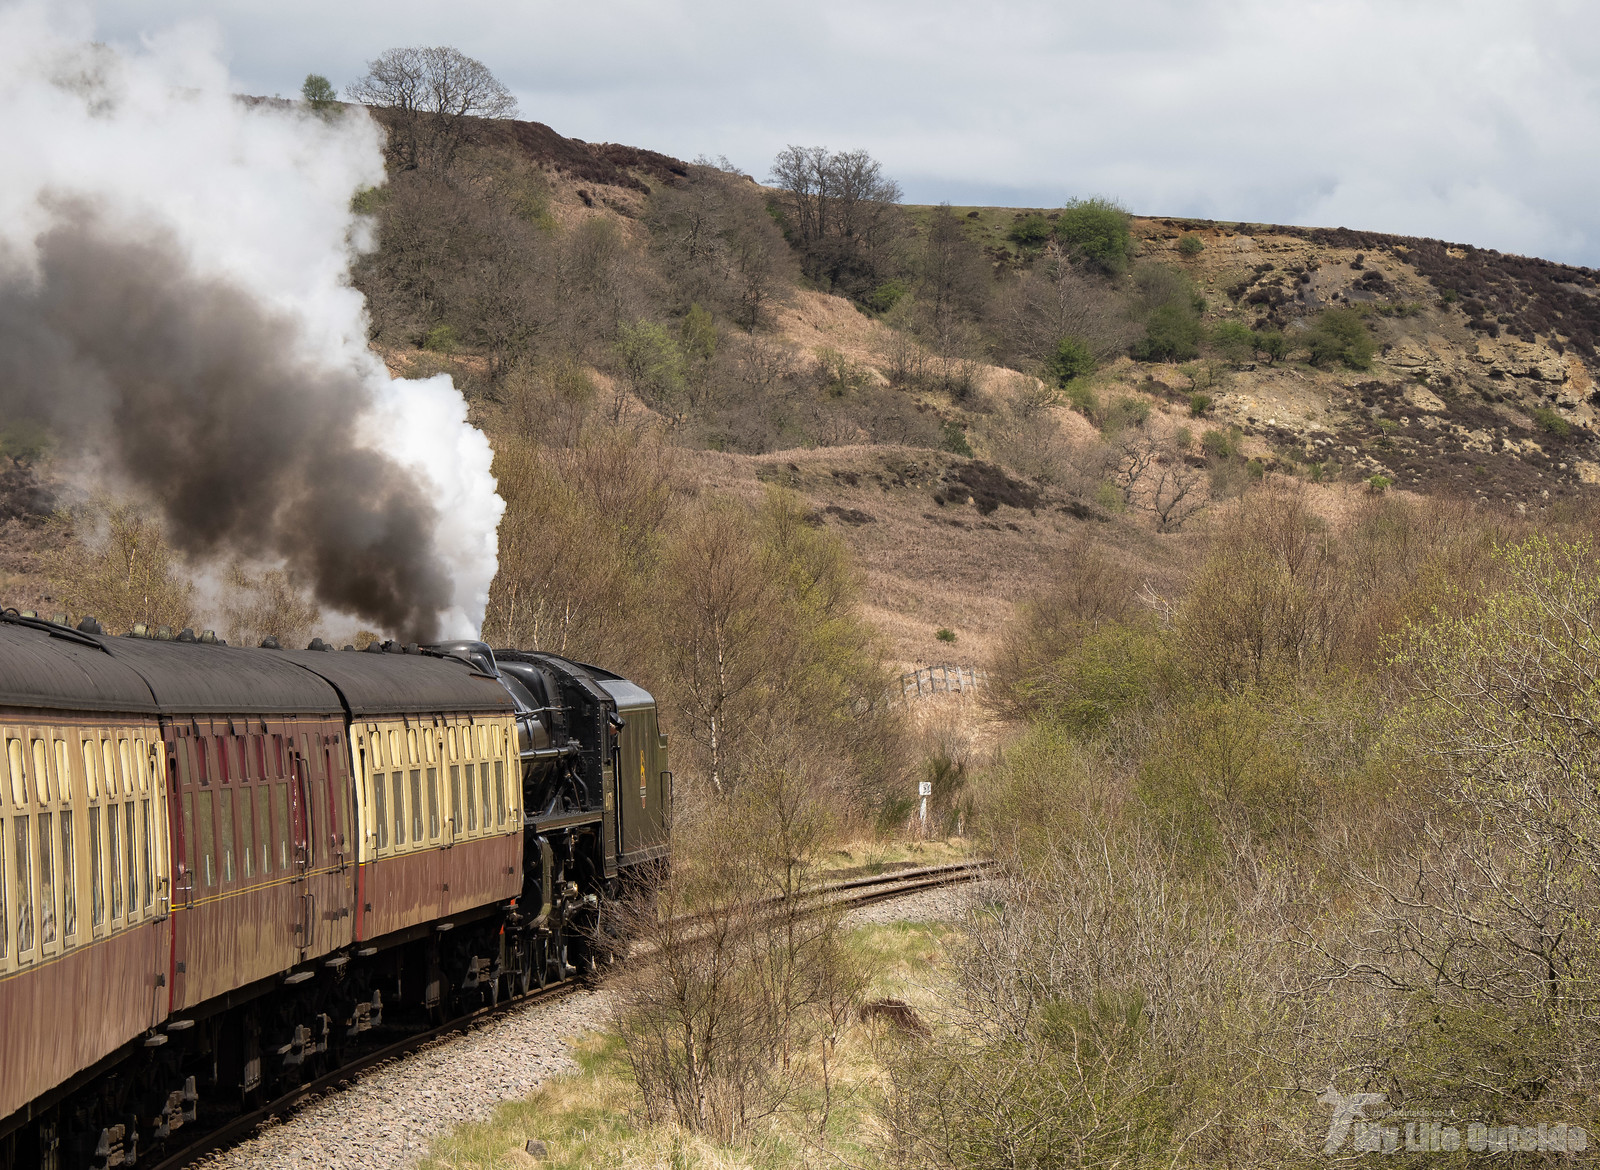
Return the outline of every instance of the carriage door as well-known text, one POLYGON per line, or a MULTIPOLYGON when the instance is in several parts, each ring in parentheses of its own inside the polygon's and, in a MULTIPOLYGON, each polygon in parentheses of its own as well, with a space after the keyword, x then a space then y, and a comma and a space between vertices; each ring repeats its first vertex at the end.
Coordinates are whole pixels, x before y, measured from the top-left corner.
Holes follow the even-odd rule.
MULTIPOLYGON (((194 798, 190 741, 180 737, 180 729, 169 720, 162 719, 161 730, 167 754, 168 812, 172 847, 171 954, 168 976, 170 983, 168 1010, 184 1006, 188 953, 187 943, 192 933, 193 908, 195 899, 195 875, 192 868, 194 831, 194 798)), ((100 809, 92 809, 88 825, 97 842, 101 832, 100 817, 107 815, 100 809)))
POLYGON ((311 807, 308 764, 303 755, 292 747, 293 737, 285 737, 289 744, 290 781, 288 785, 292 851, 291 886, 294 896, 290 904, 290 911, 293 916, 294 945, 301 951, 299 957, 302 961, 315 944, 312 933, 316 919, 314 900, 308 876, 311 866, 309 817, 311 807))

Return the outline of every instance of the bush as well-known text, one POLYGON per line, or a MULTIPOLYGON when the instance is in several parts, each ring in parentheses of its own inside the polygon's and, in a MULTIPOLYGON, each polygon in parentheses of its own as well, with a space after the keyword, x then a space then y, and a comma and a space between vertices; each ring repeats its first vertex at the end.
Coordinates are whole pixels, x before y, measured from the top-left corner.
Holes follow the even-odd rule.
POLYGON ((1189 409, 1192 417, 1199 417, 1209 412, 1213 406, 1213 400, 1209 395, 1202 393, 1195 393, 1190 396, 1189 403, 1189 409))
POLYGON ((935 633, 936 638, 942 642, 949 643, 953 643, 957 640, 957 636, 954 631, 948 628, 939 628, 935 633))
POLYGON ((1180 255, 1189 258, 1199 255, 1204 249, 1204 243, 1198 236, 1191 234, 1182 237, 1178 242, 1177 249, 1180 255))
POLYGON ((1557 438, 1566 438, 1571 432, 1571 424, 1553 409, 1546 407, 1539 407, 1532 411, 1532 419, 1539 428, 1557 438))
POLYGON ((1202 447, 1208 457, 1219 459, 1230 459, 1237 449, 1237 436, 1231 431, 1212 429, 1204 432, 1202 439, 1202 447))
POLYGON ((1341 308, 1324 310, 1306 337, 1311 364, 1320 366, 1338 362, 1351 370, 1369 370, 1377 346, 1366 325, 1364 315, 1354 309, 1341 308))
POLYGON ((1134 343, 1132 353, 1135 358, 1142 361, 1184 361, 1198 356, 1202 330, 1197 312, 1189 305, 1175 301, 1158 306, 1152 311, 1146 323, 1146 335, 1134 343))
POLYGON ((864 302, 869 309, 880 314, 889 312, 903 298, 910 292, 909 284, 899 279, 891 279, 878 285, 864 297, 864 302))
POLYGON ((1015 223, 1007 234, 1007 238, 1022 247, 1029 248, 1041 246, 1049 239, 1052 233, 1052 225, 1044 216, 1036 213, 1027 216, 1015 223))
POLYGON ((1094 354, 1087 344, 1078 338, 1069 335, 1061 338, 1047 360, 1047 372, 1059 386, 1065 387, 1069 382, 1093 373, 1097 364, 1094 354))
POLYGON ((1152 407, 1148 400, 1132 396, 1121 396, 1113 402, 1106 412, 1102 423, 1103 429, 1108 434, 1131 426, 1138 427, 1143 426, 1148 419, 1152 407))
POLYGON ((435 352, 446 354, 454 353, 458 347, 458 339, 455 329, 449 324, 438 324, 428 330, 423 340, 422 348, 435 352))
POLYGON ((1099 198, 1072 201, 1060 212, 1055 227, 1056 238, 1077 258, 1106 273, 1118 273, 1126 268, 1133 250, 1129 213, 1112 201, 1099 198))
POLYGON ((965 429, 961 424, 954 420, 947 420, 941 428, 940 449, 944 451, 969 458, 973 456, 973 451, 967 439, 965 429))
POLYGON ((1375 474, 1367 480, 1369 494, 1378 495, 1384 494, 1393 482, 1390 478, 1382 474, 1375 474))
POLYGON ((1268 329, 1253 331, 1253 343, 1256 351, 1266 358, 1269 364, 1274 364, 1288 355, 1288 342, 1281 330, 1268 329))
POLYGON ((1070 406, 1086 417, 1093 419, 1099 417, 1101 410, 1099 400, 1091 384, 1085 379, 1080 379, 1067 384, 1064 388, 1067 401, 1070 406))
POLYGON ((1211 332, 1210 341, 1223 358, 1236 368, 1244 363, 1254 354, 1256 347, 1256 336, 1240 321, 1224 321, 1217 324, 1211 332))

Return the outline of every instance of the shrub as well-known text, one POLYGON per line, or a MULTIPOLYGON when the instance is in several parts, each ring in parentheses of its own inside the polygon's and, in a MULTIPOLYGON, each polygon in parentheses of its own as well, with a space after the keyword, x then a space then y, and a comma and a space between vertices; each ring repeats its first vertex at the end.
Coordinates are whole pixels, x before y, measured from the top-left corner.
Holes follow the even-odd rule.
POLYGON ((1324 310, 1307 336, 1311 364, 1320 366, 1337 362, 1350 369, 1363 370, 1370 368, 1376 344, 1367 328, 1363 314, 1354 309, 1341 308, 1324 310))
POLYGON ((1149 401, 1145 399, 1131 396, 1122 396, 1115 400, 1106 411, 1102 426, 1108 434, 1131 426, 1136 427, 1143 426, 1148 419, 1151 408, 1149 401))
POLYGON ((1233 433, 1215 429, 1204 431, 1202 438, 1202 447, 1208 457, 1219 459, 1228 459, 1236 452, 1236 439, 1233 433))
POLYGON ((965 428, 954 419, 945 421, 941 429, 940 450, 970 458, 974 455, 966 435, 965 428))
POLYGON ((1546 407, 1540 407, 1532 410, 1532 417, 1537 426, 1546 432, 1558 438, 1566 438, 1571 432, 1571 424, 1553 409, 1546 407))
POLYGON ((1392 481, 1389 477, 1382 474, 1375 474, 1367 480, 1369 494, 1376 495, 1382 495, 1391 486, 1392 481))
POLYGON ((1114 202, 1106 199, 1093 198, 1072 201, 1061 211, 1055 225, 1055 235, 1077 258, 1106 273, 1116 273, 1125 270, 1133 250, 1129 214, 1114 202))
POLYGON ((1177 249, 1181 256, 1191 258, 1198 255, 1203 251, 1205 246, 1202 240, 1196 235, 1190 234, 1182 237, 1178 242, 1177 249))
POLYGON ((891 279, 876 286, 864 297, 864 302, 869 309, 880 314, 887 313, 903 298, 910 292, 909 284, 899 279, 891 279))
POLYGON ((939 628, 935 633, 936 638, 942 642, 949 643, 953 643, 957 641, 957 636, 955 632, 948 628, 939 628))
POLYGON ((1190 306, 1176 300, 1156 307, 1147 319, 1145 336, 1133 344, 1133 356, 1142 361, 1181 361, 1198 356, 1202 330, 1197 312, 1190 306))
POLYGON ((1094 354, 1087 344, 1078 338, 1069 335, 1060 339, 1047 360, 1047 372, 1059 386, 1065 387, 1069 382, 1093 373, 1097 364, 1094 354))
POLYGON ((1022 247, 1037 247, 1047 242, 1052 233, 1052 225, 1043 215, 1035 213, 1027 216, 1015 223, 1007 234, 1008 239, 1022 247))
POLYGON ((1217 324, 1211 332, 1210 341, 1224 359, 1237 368, 1250 358, 1256 350, 1256 338, 1249 328, 1239 321, 1224 321, 1217 324))
POLYGON ((1092 419, 1100 416, 1101 408, 1098 398, 1091 384, 1085 379, 1080 379, 1067 384, 1064 388, 1068 404, 1080 413, 1092 419))
POLYGON ((1281 330, 1269 329, 1253 331, 1253 342, 1256 350, 1271 364, 1283 359, 1288 354, 1288 342, 1281 330))
POLYGON ((1176 445, 1181 449, 1186 449, 1192 445, 1194 437, 1192 430, 1186 426, 1179 426, 1174 433, 1174 440, 1176 445))
POLYGON ((458 347, 458 340, 456 332, 451 324, 441 323, 429 329, 423 340, 422 347, 428 350, 445 354, 454 353, 458 347))
POLYGON ((1213 400, 1209 395, 1202 393, 1195 393, 1190 396, 1189 403, 1190 416, 1199 417, 1205 415, 1213 408, 1213 400))

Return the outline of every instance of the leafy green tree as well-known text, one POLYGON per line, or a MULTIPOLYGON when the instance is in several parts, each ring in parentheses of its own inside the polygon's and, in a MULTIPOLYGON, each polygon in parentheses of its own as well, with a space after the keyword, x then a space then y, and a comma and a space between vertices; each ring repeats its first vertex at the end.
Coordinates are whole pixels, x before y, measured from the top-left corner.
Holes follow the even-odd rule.
POLYGON ((1192 307, 1179 302, 1169 302, 1154 309, 1146 321, 1146 335, 1134 344, 1133 356, 1142 361, 1182 361, 1197 357, 1203 330, 1197 314, 1192 307))
POLYGON ((1057 384, 1063 387, 1074 380, 1093 373, 1097 365, 1093 352, 1087 344, 1078 338, 1069 335, 1060 339, 1047 361, 1047 373, 1057 384))
POLYGON ((624 376, 641 399, 653 407, 668 407, 678 398, 684 383, 684 357, 679 345, 664 327, 649 321, 640 321, 620 328, 616 350, 624 376))
POLYGON ((1352 308, 1326 309, 1306 336, 1311 364, 1320 366, 1338 363, 1355 370, 1369 370, 1377 346, 1367 327, 1364 315, 1352 308))
POLYGON ((1218 323, 1211 332, 1210 342, 1229 365, 1237 368, 1252 357, 1256 349, 1256 336, 1241 322, 1229 320, 1218 323))
POLYGON ((1133 252, 1133 241, 1130 228, 1131 218, 1127 211, 1114 202, 1103 198, 1073 200, 1060 212, 1055 229, 1056 237, 1075 258, 1108 274, 1120 273, 1126 269, 1133 252))
POLYGON ((313 73, 307 75, 301 89, 302 96, 310 107, 319 112, 334 109, 338 103, 336 91, 330 81, 324 76, 313 73))
POLYGON ((1272 329, 1258 330, 1253 331, 1253 340, 1256 352, 1260 353, 1267 361, 1270 366, 1288 355, 1288 342, 1281 330, 1272 329))

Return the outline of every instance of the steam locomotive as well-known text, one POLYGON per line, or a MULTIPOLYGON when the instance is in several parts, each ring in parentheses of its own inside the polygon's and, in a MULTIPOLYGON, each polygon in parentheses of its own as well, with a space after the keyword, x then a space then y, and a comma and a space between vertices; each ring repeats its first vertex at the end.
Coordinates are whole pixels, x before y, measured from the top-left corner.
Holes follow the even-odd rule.
POLYGON ((0 1167, 103 1168, 149 1162, 184 1125, 273 1099, 397 1028, 417 1028, 566 977, 595 960, 604 906, 625 879, 665 856, 673 782, 652 696, 619 676, 551 654, 492 650, 481 642, 282 650, 272 638, 249 650, 186 629, 110 637, 90 618, 73 627, 8 610, 0 614, 0 1118, 0 1167))

